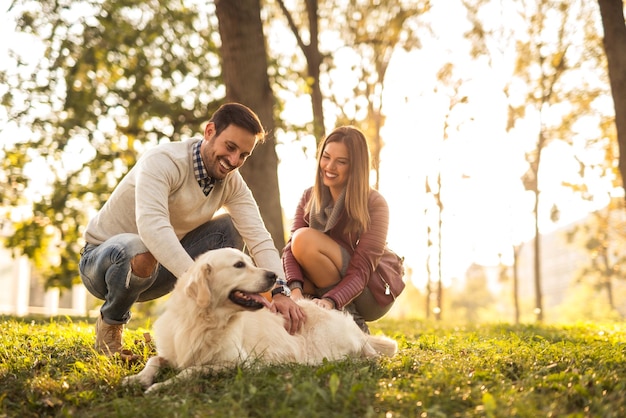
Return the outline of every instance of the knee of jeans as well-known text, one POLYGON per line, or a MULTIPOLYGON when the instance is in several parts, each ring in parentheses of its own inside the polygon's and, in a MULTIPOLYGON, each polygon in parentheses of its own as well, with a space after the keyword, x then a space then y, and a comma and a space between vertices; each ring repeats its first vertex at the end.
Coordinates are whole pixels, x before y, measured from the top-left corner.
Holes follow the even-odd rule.
POLYGON ((155 270, 157 265, 157 261, 151 253, 148 252, 146 253, 137 254, 137 255, 131 259, 131 268, 132 272, 135 276, 143 278, 151 276, 155 270))

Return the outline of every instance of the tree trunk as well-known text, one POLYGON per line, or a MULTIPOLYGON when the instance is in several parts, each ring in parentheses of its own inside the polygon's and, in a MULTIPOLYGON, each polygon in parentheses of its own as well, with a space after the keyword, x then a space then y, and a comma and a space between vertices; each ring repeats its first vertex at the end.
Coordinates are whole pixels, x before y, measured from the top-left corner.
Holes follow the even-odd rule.
MULTIPOLYGON (((432 289, 431 285, 432 281, 431 261, 432 247, 432 236, 431 238, 432 231, 431 227, 427 225, 427 245, 426 268, 427 273, 426 294, 426 319, 430 319, 431 307, 431 303, 432 289)), ((426 195, 427 195, 432 193, 428 183, 428 177, 426 177, 425 184, 425 191, 426 195)), ((427 215, 429 210, 427 208, 424 213, 427 215)), ((429 218, 426 215, 425 218, 429 218)))
POLYGON ((615 111, 615 121, 620 152, 619 161, 619 167, 624 187, 626 187, 626 70, 626 26, 624 16, 624 5, 622 0, 598 0, 604 32, 604 47, 607 58, 608 66, 608 70, 615 111))
POLYGON ((314 121, 314 134, 318 144, 324 140, 325 134, 325 130, 323 110, 323 98, 320 85, 320 69, 323 59, 322 55, 319 49, 319 41, 318 37, 319 33, 318 24, 318 0, 306 0, 307 11, 309 22, 309 30, 311 38, 308 46, 303 50, 307 60, 307 65, 310 82, 312 106, 314 121))
POLYGON ((616 308, 614 302, 612 284, 613 270, 610 260, 609 250, 607 247, 608 243, 602 246, 603 272, 601 283, 602 287, 606 288, 607 296, 607 301, 612 311, 616 311, 616 308))
POLYGON ((521 250, 522 246, 513 246, 513 291, 514 313, 514 322, 516 325, 520 323, 520 314, 519 291, 519 254, 521 250))
POLYGON ((325 134, 325 129, 323 111, 323 97, 320 85, 320 69, 323 59, 323 57, 319 49, 319 38, 318 12, 319 6, 317 0, 305 0, 308 23, 308 27, 306 30, 309 34, 309 44, 305 43, 300 35, 300 31, 284 1, 278 0, 278 3, 288 22, 290 28, 297 42, 307 61, 307 83, 310 89, 310 94, 312 103, 313 121, 313 133, 318 145, 324 140, 325 134))
POLYGON ((278 249, 282 250, 285 240, 277 171, 278 159, 275 148, 273 108, 275 99, 271 89, 267 72, 268 65, 265 41, 260 13, 260 0, 216 0, 215 4, 221 40, 222 71, 226 89, 226 100, 245 104, 258 114, 268 134, 265 143, 257 145, 252 155, 240 170, 254 195, 267 228, 271 234, 278 249))
POLYGON ((436 195, 438 206, 438 270, 437 299, 437 303, 435 315, 435 319, 439 321, 442 320, 443 297, 442 276, 442 255, 443 251, 442 238, 442 219, 443 206, 441 194, 441 171, 439 171, 437 181, 438 187, 438 191, 436 195))
POLYGON ((543 297, 541 285, 542 280, 541 275, 541 237, 539 227, 539 202, 540 194, 539 190, 535 190, 534 218, 535 228, 534 251, 534 274, 535 296, 535 317, 538 322, 542 322, 544 318, 543 309, 543 297))

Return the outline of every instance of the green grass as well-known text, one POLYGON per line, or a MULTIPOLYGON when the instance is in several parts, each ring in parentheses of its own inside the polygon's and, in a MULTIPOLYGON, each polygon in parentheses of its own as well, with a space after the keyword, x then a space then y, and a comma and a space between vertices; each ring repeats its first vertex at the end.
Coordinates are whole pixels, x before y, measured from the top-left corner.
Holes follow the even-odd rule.
MULTIPOLYGON (((120 378, 141 370, 143 363, 133 366, 95 354, 92 348, 94 338, 93 323, 83 320, 60 318, 41 320, 0 318, 0 417, 80 416, 85 417, 460 417, 626 417, 626 326, 621 324, 583 324, 572 326, 493 325, 461 328, 417 321, 384 320, 370 325, 373 333, 383 332, 398 341, 401 350, 394 358, 375 361, 348 360, 311 367, 296 365, 240 368, 192 379, 147 396, 137 387, 120 386, 120 378)), ((142 339, 148 326, 131 328, 125 334, 125 343, 146 360, 153 348, 142 339)), ((173 376, 176 371, 164 370, 157 380, 173 376)))

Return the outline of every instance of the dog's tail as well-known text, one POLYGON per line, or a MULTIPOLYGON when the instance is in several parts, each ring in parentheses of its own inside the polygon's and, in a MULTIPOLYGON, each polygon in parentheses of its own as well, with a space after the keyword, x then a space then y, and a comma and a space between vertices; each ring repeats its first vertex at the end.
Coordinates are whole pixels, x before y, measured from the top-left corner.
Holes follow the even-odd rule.
POLYGON ((377 336, 367 335, 367 341, 365 346, 363 349, 364 356, 369 358, 376 357, 380 355, 384 355, 390 357, 394 356, 398 350, 398 346, 396 341, 390 338, 383 336, 377 336))

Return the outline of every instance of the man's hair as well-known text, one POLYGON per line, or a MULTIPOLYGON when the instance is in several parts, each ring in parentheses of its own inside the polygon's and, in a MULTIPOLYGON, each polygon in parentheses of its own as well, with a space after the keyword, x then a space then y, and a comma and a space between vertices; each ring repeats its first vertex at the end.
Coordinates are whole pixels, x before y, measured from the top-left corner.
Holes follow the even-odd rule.
POLYGON ((244 129, 255 135, 257 142, 262 142, 265 140, 266 134, 259 118, 251 109, 244 105, 237 103, 226 103, 219 107, 217 111, 212 116, 209 122, 214 123, 215 127, 216 135, 218 135, 230 125, 232 124, 244 129))

